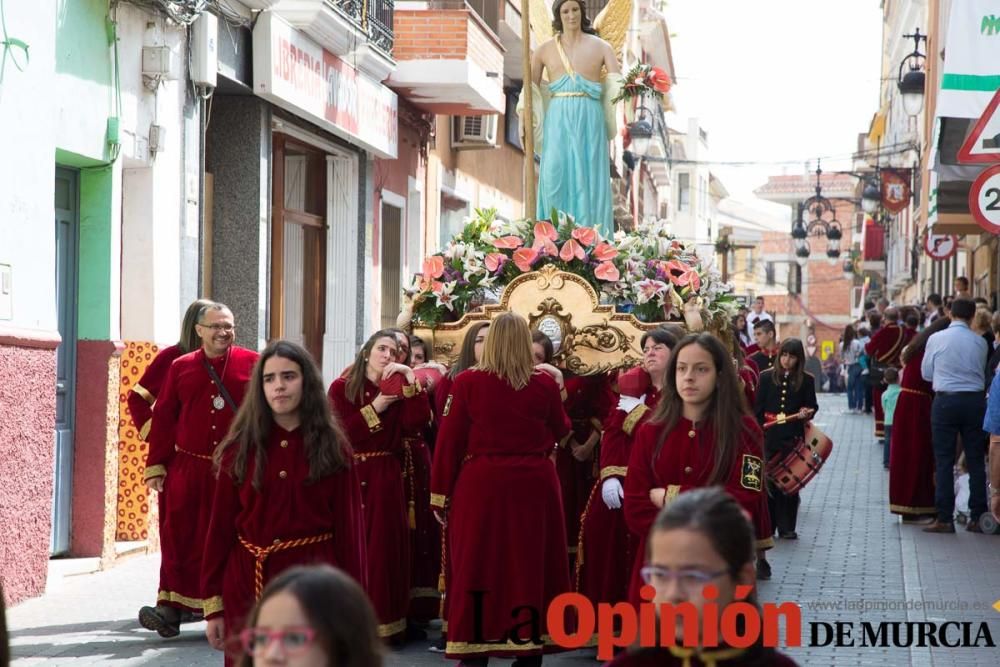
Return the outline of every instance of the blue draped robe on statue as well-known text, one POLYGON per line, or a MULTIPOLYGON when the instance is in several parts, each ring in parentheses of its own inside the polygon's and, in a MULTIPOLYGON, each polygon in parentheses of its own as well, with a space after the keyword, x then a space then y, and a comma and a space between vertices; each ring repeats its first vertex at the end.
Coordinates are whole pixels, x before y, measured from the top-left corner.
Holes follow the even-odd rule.
POLYGON ((571 214, 577 226, 595 227, 606 238, 612 238, 614 231, 611 201, 609 148, 602 97, 602 84, 587 79, 566 68, 570 71, 549 85, 550 99, 544 118, 544 135, 538 184, 537 217, 543 220, 550 218, 553 208, 571 214))

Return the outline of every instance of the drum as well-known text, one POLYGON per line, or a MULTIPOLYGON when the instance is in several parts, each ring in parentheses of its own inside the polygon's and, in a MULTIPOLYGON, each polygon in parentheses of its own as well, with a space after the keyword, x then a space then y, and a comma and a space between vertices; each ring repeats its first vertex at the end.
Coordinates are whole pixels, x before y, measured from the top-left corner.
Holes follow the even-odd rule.
POLYGON ((805 439, 783 457, 770 460, 765 468, 769 484, 787 494, 797 493, 816 476, 832 452, 833 442, 821 431, 810 422, 805 425, 805 439))

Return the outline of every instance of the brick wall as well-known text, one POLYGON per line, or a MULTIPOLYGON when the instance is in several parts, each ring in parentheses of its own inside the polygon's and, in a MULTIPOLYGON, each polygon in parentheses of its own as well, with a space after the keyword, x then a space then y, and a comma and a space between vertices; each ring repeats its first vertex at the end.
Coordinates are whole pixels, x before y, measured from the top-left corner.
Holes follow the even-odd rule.
POLYGON ((504 50, 498 38, 473 11, 463 10, 430 9, 426 10, 403 10, 397 9, 394 14, 394 30, 395 36, 393 55, 396 60, 463 60, 468 59, 487 72, 502 72, 504 50))

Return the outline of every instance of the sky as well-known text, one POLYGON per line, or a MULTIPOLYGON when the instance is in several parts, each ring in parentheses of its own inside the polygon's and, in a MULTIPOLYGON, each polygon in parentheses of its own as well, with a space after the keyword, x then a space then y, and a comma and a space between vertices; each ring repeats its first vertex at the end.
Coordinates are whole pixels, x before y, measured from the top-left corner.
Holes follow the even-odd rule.
POLYGON ((752 190, 765 183, 769 175, 802 173, 806 159, 814 171, 816 156, 840 156, 841 160, 823 159, 823 169, 848 169, 859 132, 866 132, 879 103, 882 20, 879 0, 666 0, 665 11, 676 73, 673 93, 676 112, 667 117, 669 126, 686 131, 688 117, 696 117, 707 134, 712 161, 793 162, 745 167, 712 167, 734 198, 753 200, 752 190))

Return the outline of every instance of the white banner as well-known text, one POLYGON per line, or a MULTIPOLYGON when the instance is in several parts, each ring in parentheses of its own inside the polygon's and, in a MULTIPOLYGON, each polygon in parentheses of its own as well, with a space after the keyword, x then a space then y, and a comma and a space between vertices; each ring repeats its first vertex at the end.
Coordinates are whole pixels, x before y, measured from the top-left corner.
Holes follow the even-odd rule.
POLYGON ((936 111, 937 116, 946 117, 978 119, 995 92, 1000 86, 1000 0, 961 0, 952 2, 948 22, 943 73, 936 111))

